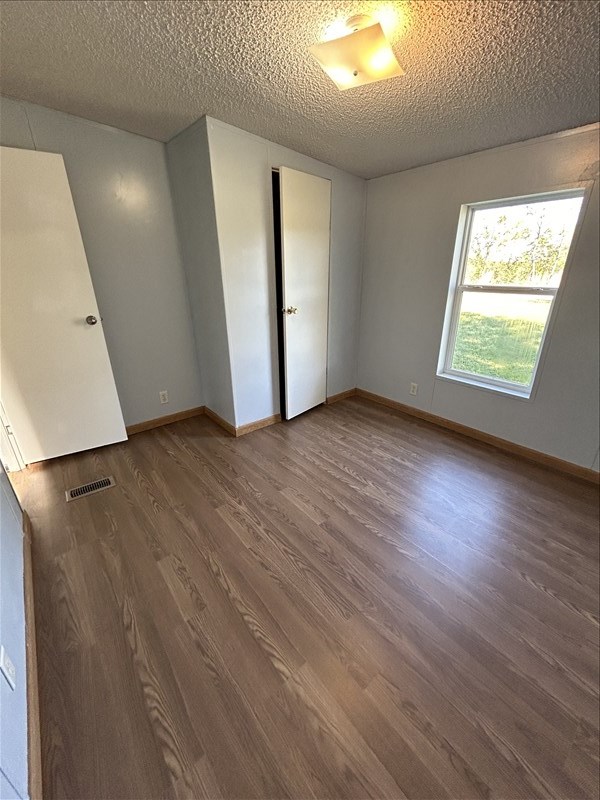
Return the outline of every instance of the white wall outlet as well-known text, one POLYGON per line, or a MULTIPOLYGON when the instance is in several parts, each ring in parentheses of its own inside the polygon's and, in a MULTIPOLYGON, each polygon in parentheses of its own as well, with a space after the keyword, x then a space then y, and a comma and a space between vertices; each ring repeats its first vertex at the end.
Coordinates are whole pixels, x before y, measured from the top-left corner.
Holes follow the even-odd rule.
POLYGON ((410 395, 415 396, 417 395, 418 391, 418 384, 416 383, 411 383, 410 386, 410 395))
POLYGON ((0 645, 0 670, 6 679, 13 692, 16 687, 16 670, 14 664, 8 655, 3 645, 0 645))
POLYGON ((160 405, 161 404, 166 404, 169 402, 168 395, 168 390, 164 390, 159 392, 160 405))

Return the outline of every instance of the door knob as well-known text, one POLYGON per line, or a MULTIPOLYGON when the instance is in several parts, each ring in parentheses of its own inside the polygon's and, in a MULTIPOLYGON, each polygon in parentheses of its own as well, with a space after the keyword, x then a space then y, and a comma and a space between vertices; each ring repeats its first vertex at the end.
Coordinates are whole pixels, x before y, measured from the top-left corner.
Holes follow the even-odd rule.
POLYGON ((296 307, 291 306, 286 309, 283 309, 283 313, 290 315, 292 314, 296 314, 298 310, 296 307))
POLYGON ((96 325, 98 321, 95 315, 88 315, 85 320, 88 325, 96 325))

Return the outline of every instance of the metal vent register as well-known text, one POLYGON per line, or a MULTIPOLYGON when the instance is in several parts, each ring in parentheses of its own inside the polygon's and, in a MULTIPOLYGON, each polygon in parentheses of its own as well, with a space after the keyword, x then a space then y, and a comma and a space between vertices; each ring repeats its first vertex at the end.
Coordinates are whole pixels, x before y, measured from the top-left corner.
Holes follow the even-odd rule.
POLYGON ((116 485, 114 478, 110 476, 70 489, 65 492, 67 502, 95 493, 102 491, 116 485))

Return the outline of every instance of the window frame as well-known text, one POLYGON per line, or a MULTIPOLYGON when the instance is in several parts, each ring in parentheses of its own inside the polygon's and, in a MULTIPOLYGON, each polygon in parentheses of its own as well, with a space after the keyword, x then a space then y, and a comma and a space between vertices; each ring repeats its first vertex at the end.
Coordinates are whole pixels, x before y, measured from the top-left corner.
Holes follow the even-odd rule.
POLYGON ((533 194, 496 200, 465 204, 461 206, 443 330, 438 362, 437 377, 478 388, 527 400, 533 398, 557 308, 585 213, 591 188, 590 182, 586 181, 533 194), (565 262, 559 285, 555 287, 528 287, 524 286, 469 284, 464 282, 471 241, 473 218, 477 210, 529 204, 548 200, 565 199, 579 197, 582 201, 565 262), (531 382, 527 385, 456 369, 452 365, 458 330, 462 297, 465 292, 532 295, 551 298, 549 311, 533 368, 531 382))

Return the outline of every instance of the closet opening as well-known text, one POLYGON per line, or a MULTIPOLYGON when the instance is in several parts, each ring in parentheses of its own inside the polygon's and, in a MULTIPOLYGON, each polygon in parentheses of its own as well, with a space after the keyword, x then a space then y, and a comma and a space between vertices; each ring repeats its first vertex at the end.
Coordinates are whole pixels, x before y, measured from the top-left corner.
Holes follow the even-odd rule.
POLYGON ((280 186, 280 177, 278 168, 273 168, 271 173, 272 181, 272 191, 273 213, 275 258, 276 303, 278 361, 280 411, 282 421, 286 420, 286 397, 284 351, 283 277, 282 268, 281 221, 280 186))
POLYGON ((326 401, 331 196, 331 181, 323 178, 282 166, 272 169, 273 211, 276 276, 277 324, 281 414, 282 420, 289 420, 326 401))

